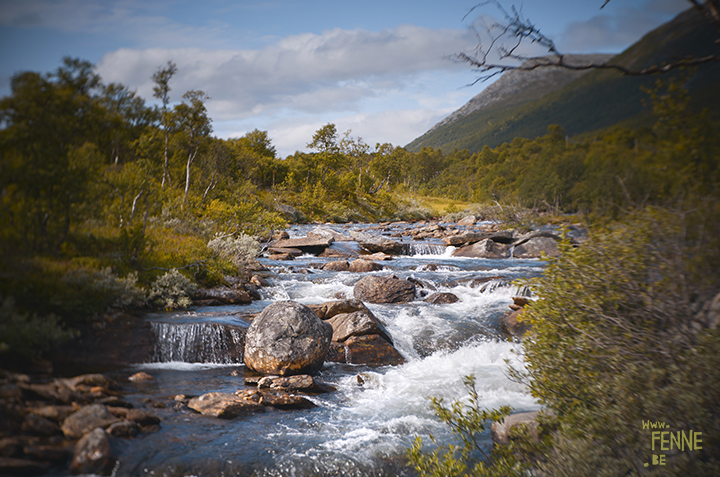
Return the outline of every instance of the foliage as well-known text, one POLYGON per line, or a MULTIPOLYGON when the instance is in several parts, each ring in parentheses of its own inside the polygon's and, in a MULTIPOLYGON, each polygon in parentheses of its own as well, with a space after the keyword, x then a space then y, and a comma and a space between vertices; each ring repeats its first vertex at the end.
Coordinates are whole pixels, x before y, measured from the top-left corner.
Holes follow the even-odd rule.
POLYGON ((190 297, 197 291, 197 285, 176 269, 173 269, 161 276, 151 285, 147 298, 149 302, 161 308, 166 309, 186 308, 192 304, 190 297))
POLYGON ((219 254, 220 257, 233 263, 238 269, 242 269, 245 264, 250 260, 255 258, 261 253, 261 246, 254 238, 244 234, 237 236, 230 236, 218 235, 207 244, 209 248, 219 254))
POLYGON ((21 363, 39 358, 43 353, 51 350, 75 336, 74 332, 65 328, 56 315, 49 315, 40 317, 34 314, 28 314, 18 309, 13 298, 0 296, 0 361, 7 362, 21 363))

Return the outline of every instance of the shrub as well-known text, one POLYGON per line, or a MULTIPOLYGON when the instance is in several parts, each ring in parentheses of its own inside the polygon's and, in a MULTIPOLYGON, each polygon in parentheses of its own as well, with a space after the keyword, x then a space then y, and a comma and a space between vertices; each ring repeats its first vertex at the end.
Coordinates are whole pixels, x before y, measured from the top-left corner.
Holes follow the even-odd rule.
POLYGON ((167 309, 186 308, 192 304, 191 297, 197 290, 197 286, 191 280, 186 277, 176 269, 172 269, 153 282, 147 297, 149 302, 159 307, 167 309))
POLYGON ((238 236, 218 235, 208 242, 207 246, 222 258, 231 262, 240 270, 248 261, 257 257, 261 251, 261 245, 252 237, 242 233, 238 236))

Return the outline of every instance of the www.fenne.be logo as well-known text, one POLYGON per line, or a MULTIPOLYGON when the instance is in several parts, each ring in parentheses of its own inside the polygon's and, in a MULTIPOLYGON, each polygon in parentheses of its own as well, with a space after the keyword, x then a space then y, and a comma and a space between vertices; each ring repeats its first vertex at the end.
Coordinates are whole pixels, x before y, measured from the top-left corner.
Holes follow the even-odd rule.
POLYGON ((643 429, 651 430, 651 442, 652 458, 651 462, 644 463, 645 468, 651 465, 666 465, 665 459, 667 455, 661 452, 678 452, 693 451, 702 449, 702 445, 701 432, 679 430, 674 431, 663 421, 643 421, 642 422, 643 429))

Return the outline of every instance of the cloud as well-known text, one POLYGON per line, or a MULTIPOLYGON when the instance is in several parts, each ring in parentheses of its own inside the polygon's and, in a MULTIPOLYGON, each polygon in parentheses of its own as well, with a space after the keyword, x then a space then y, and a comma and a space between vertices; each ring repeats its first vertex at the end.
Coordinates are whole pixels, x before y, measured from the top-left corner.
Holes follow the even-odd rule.
POLYGON ((96 68, 106 82, 119 82, 138 89, 140 96, 152 98, 151 75, 170 59, 178 65, 178 72, 171 82, 173 100, 178 100, 183 92, 193 88, 203 90, 212 98, 207 107, 216 119, 242 118, 263 113, 268 114, 283 108, 311 113, 352 108, 365 98, 371 98, 384 91, 403 89, 412 76, 428 71, 446 71, 466 68, 448 60, 447 56, 465 47, 471 40, 464 30, 435 30, 414 26, 405 25, 380 31, 332 29, 319 34, 309 33, 287 37, 261 49, 218 50, 194 48, 162 49, 120 49, 105 55, 96 68))
POLYGON ((639 40, 642 35, 667 21, 680 12, 689 8, 690 4, 687 0, 649 0, 636 7, 620 6, 612 13, 602 13, 582 22, 571 22, 556 43, 561 51, 570 53, 591 52, 615 52, 639 40))

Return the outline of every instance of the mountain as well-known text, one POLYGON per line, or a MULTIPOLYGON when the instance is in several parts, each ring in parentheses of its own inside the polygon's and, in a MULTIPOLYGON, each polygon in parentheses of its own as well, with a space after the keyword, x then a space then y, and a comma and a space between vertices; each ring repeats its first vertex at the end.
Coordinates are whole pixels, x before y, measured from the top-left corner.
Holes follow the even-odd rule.
MULTIPOLYGON (((466 149, 474 153, 486 145, 493 147, 518 137, 533 138, 545 134, 549 124, 560 124, 570 137, 612 126, 619 123, 638 127, 650 124, 651 118, 647 104, 649 97, 643 88, 653 88, 658 80, 667 79, 669 75, 625 76, 613 70, 595 70, 580 72, 552 67, 526 71, 509 71, 462 107, 406 146, 409 151, 418 152, 424 147, 440 148, 445 152, 466 149)), ((609 61, 634 69, 662 64, 665 60, 682 58, 691 53, 696 56, 718 54, 717 31, 701 16, 693 10, 687 10, 669 22, 652 31, 619 55, 612 57, 609 61)), ((708 107, 712 118, 720 118, 720 64, 706 64, 695 69, 694 74, 686 84, 692 95, 691 107, 697 110, 708 107)), ((604 58, 602 55, 572 55, 572 61, 580 63, 604 58)), ((673 75, 684 74, 678 70, 673 75)))

